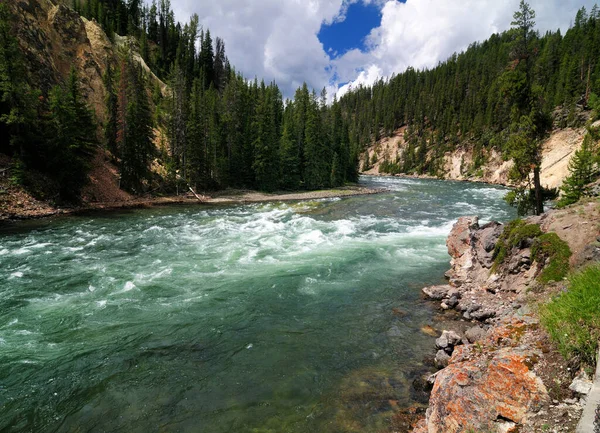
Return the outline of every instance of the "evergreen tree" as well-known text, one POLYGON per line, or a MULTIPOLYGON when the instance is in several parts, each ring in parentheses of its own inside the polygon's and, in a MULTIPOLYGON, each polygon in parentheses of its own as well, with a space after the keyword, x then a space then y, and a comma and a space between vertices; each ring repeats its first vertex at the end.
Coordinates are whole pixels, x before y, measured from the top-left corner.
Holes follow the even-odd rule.
POLYGON ((255 139, 253 143, 254 153, 254 162, 252 166, 255 174, 256 185, 260 190, 271 191, 276 190, 279 179, 279 156, 278 152, 279 138, 277 135, 275 112, 276 96, 273 87, 266 87, 263 81, 260 88, 258 100, 254 119, 255 139))
POLYGON ((521 210, 526 209, 519 201, 528 202, 533 199, 533 210, 536 215, 543 213, 543 193, 540 180, 541 162, 541 140, 545 135, 549 125, 548 116, 544 113, 539 100, 539 90, 533 88, 532 77, 534 51, 532 44, 535 34, 533 29, 535 25, 535 13, 525 1, 521 0, 519 11, 514 13, 513 30, 515 35, 513 62, 507 74, 509 82, 506 89, 512 104, 513 131, 508 143, 509 155, 514 160, 514 167, 511 173, 511 177, 519 186, 516 193, 509 196, 509 203, 514 204, 521 210), (533 186, 529 177, 533 171, 533 186))
POLYGON ((184 182, 188 179, 186 170, 188 163, 186 159, 187 155, 187 114, 188 104, 184 71, 176 64, 172 74, 171 85, 171 98, 170 117, 168 127, 169 140, 171 148, 171 156, 175 162, 173 167, 178 173, 181 169, 181 175, 184 182))
POLYGON ((214 54, 211 35, 208 29, 201 41, 201 49, 199 61, 200 69, 203 73, 205 89, 208 89, 212 84, 214 87, 215 81, 214 54))
POLYGON ((50 148, 48 166, 50 172, 57 181, 61 200, 71 202, 79 200, 81 189, 88 180, 87 176, 90 166, 90 160, 94 153, 97 144, 96 135, 96 128, 93 120, 93 116, 82 97, 76 72, 73 68, 66 86, 56 86, 51 90, 49 98, 49 126, 52 132, 49 144, 50 148), (68 166, 68 170, 63 169, 68 166))
POLYGON ((11 16, 8 7, 5 3, 0 3, 0 135, 5 138, 0 142, 0 152, 11 154, 15 153, 25 159, 26 148, 31 139, 32 130, 36 115, 36 95, 31 89, 26 80, 27 76, 17 40, 12 34, 11 23, 11 16))
POLYGON ((119 155, 117 145, 117 131, 118 121, 117 117, 118 111, 118 96, 115 87, 116 78, 115 76, 115 72, 110 62, 107 62, 107 69, 103 77, 106 94, 105 100, 106 112, 106 120, 104 126, 104 132, 106 147, 112 153, 114 157, 119 158, 119 155))
POLYGON ((586 194, 588 185, 594 180, 598 173, 598 168, 596 158, 596 151, 592 133, 588 133, 584 139, 581 149, 577 150, 569 163, 568 169, 570 174, 565 180, 562 187, 562 196, 558 204, 560 208, 577 202, 580 198, 586 194))
POLYGON ((121 77, 119 86, 118 113, 117 145, 120 161, 121 187, 133 193, 139 193, 143 192, 145 184, 150 178, 150 164, 154 155, 152 118, 142 69, 125 58, 121 60, 121 77))

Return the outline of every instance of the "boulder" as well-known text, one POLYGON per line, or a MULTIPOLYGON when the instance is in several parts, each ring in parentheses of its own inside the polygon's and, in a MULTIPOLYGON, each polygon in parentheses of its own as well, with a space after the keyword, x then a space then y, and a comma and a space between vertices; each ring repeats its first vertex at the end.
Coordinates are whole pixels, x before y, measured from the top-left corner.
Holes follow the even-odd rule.
POLYGON ((481 266, 489 270, 493 264, 493 257, 496 244, 502 232, 504 227, 502 224, 495 222, 491 222, 481 227, 476 233, 473 241, 477 258, 481 266))
POLYGON ((528 351, 510 348, 503 348, 491 354, 490 359, 483 358, 460 357, 461 350, 451 360, 449 366, 438 373, 432 392, 424 430, 430 433, 454 433, 472 431, 486 431, 500 420, 510 425, 523 423, 529 415, 539 410, 548 399, 547 391, 542 382, 530 369, 533 354, 528 351))
POLYGON ((460 217, 454 226, 447 240, 447 246, 450 256, 455 259, 460 258, 471 249, 471 240, 473 232, 479 228, 477 216, 470 216, 468 217, 460 217))
POLYGON ((477 320, 482 322, 487 320, 496 316, 496 311, 488 308, 482 308, 475 311, 470 312, 470 318, 474 320, 477 320))
POLYGON ((442 334, 436 341, 436 347, 440 349, 444 349, 451 348, 462 343, 462 339, 460 335, 453 331, 448 331, 444 330, 442 334))
POLYGON ((452 288, 451 286, 447 285, 440 286, 434 286, 423 288, 422 291, 428 298, 435 300, 442 300, 446 297, 448 293, 452 288))
POLYGON ((436 367, 442 369, 448 366, 450 359, 450 355, 448 354, 443 350, 439 350, 436 354, 435 359, 435 363, 436 367))

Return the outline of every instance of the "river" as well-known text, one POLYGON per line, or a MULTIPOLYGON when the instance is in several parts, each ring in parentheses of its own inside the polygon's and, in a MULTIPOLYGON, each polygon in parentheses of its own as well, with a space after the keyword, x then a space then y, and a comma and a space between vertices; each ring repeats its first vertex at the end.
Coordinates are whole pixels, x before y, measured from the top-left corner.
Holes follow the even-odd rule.
POLYGON ((433 348, 433 338, 420 331, 423 326, 431 323, 434 311, 420 296, 420 287, 442 282, 449 260, 444 241, 458 216, 476 214, 483 220, 511 220, 516 214, 501 199, 507 190, 489 185, 392 178, 362 178, 362 185, 390 189, 388 193, 339 199, 232 206, 193 206, 144 209, 21 223, 0 232, 0 432, 201 432, 205 433, 356 432, 384 431, 394 410, 412 403, 411 381, 433 348))

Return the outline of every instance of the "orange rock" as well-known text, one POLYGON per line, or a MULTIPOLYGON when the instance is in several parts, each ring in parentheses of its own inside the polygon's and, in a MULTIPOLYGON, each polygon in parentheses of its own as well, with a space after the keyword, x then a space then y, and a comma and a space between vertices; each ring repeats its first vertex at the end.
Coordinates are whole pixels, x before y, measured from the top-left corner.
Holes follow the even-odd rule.
POLYGON ((529 368, 530 359, 536 357, 533 352, 521 349, 503 348, 493 353, 482 353, 478 356, 472 353, 474 359, 460 362, 453 362, 463 358, 465 349, 457 348, 459 353, 451 359, 451 363, 447 368, 439 372, 432 393, 426 419, 426 428, 415 432, 442 433, 451 433, 496 429, 498 421, 511 421, 516 424, 524 423, 528 415, 538 410, 548 398, 547 391, 542 382, 529 368))

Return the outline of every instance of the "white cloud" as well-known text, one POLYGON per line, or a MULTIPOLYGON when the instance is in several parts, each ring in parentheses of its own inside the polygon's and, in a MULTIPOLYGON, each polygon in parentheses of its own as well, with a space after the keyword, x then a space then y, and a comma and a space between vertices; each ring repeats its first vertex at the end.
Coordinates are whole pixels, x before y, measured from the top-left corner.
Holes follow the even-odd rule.
MULTIPOLYGON (((319 89, 325 86, 331 91, 337 88, 338 83, 370 84, 380 77, 404 71, 409 65, 418 68, 431 67, 458 51, 464 50, 471 42, 484 40, 492 34, 509 28, 513 13, 518 7, 519 0, 407 0, 405 4, 392 0, 172 0, 178 20, 185 19, 195 12, 200 16, 201 25, 210 29, 212 34, 223 38, 232 64, 250 78, 257 76, 267 81, 276 80, 286 96, 292 96, 295 89, 305 81, 312 87, 319 89), (331 60, 317 36, 322 24, 343 20, 349 4, 358 1, 378 4, 382 9, 382 23, 368 37, 368 51, 352 50, 331 60)), ((529 0, 536 12, 538 27, 542 31, 559 28, 566 30, 581 5, 591 9, 595 0, 529 0)), ((348 89, 347 85, 342 87, 342 92, 348 89)))
MULTIPOLYGON (((368 53, 362 53, 356 50, 347 53, 333 62, 335 66, 340 82, 352 82, 340 88, 340 93, 346 92, 351 85, 371 84, 379 78, 403 71, 410 66, 417 68, 434 67, 437 63, 446 59, 454 53, 466 49, 472 42, 484 40, 494 33, 504 31, 510 27, 513 13, 518 7, 519 0, 498 1, 490 0, 407 0, 406 3, 388 1, 383 8, 381 26, 373 30, 368 38, 370 49, 368 53), (356 65, 360 65, 363 70, 356 75, 356 65), (380 71, 379 76, 373 71, 380 71)), ((585 6, 590 9, 596 1, 584 0, 532 0, 531 5, 537 12, 537 28, 543 31, 560 28, 565 32, 579 8, 585 6)))

